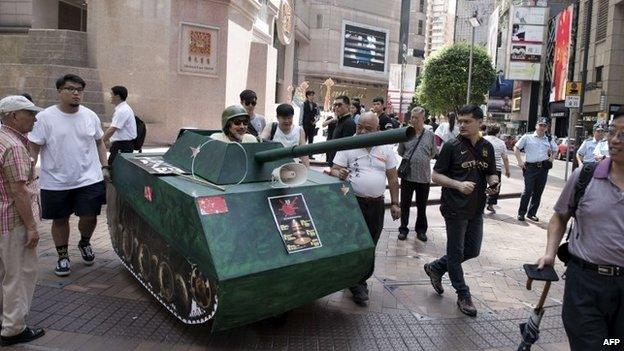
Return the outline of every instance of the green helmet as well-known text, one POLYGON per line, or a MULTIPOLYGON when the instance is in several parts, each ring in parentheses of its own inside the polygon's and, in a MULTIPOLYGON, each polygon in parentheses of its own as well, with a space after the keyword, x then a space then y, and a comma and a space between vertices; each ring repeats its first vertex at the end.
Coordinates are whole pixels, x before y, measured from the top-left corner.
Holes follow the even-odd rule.
POLYGON ((227 122, 236 117, 242 117, 240 116, 246 117, 249 122, 250 117, 247 112, 242 106, 238 105, 233 105, 226 107, 224 111, 222 113, 222 128, 226 128, 227 122))

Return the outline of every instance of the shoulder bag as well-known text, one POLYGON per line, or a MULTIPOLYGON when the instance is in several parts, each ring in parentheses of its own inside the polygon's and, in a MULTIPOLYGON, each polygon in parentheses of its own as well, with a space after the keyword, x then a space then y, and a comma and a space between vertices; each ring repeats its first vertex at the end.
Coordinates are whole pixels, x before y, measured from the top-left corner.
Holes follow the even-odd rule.
POLYGON ((422 138, 425 133, 425 130, 423 130, 417 141, 415 145, 412 149, 408 157, 402 159, 397 171, 400 178, 405 178, 409 176, 411 171, 411 158, 413 154, 417 148, 422 138))

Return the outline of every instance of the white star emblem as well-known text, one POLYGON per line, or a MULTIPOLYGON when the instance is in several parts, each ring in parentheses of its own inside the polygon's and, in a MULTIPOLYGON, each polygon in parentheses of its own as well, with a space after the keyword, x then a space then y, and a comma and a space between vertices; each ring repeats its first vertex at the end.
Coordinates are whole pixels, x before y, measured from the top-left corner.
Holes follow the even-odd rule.
POLYGON ((191 158, 195 158, 199 153, 201 149, 200 147, 190 147, 192 155, 191 154, 191 158))

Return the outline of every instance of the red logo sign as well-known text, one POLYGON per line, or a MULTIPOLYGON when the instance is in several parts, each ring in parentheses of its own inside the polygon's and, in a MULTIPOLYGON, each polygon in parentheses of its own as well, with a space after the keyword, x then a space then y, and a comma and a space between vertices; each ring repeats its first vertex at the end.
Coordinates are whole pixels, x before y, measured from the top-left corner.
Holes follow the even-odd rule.
POLYGON ((197 203, 200 210, 201 215, 210 215, 215 214, 226 213, 229 211, 224 196, 212 196, 210 197, 205 197, 197 198, 197 203))
POLYGON ((288 199, 284 201, 280 200, 279 199, 280 208, 279 210, 286 216, 293 216, 296 214, 298 207, 295 202, 299 199, 295 198, 293 199, 288 199))
POLYGON ((145 199, 149 202, 152 202, 152 187, 150 186, 145 186, 144 189, 144 195, 145 199))

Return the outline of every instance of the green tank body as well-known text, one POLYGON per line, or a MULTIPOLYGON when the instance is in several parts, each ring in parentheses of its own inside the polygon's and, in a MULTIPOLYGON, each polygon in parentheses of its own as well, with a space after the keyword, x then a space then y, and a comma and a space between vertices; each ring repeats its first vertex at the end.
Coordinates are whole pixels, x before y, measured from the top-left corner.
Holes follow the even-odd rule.
POLYGON ((165 154, 122 154, 113 162, 112 185, 108 193, 108 213, 110 234, 114 249, 125 266, 158 301, 182 322, 190 324, 208 323, 213 331, 239 326, 280 314, 355 284, 367 273, 374 261, 374 246, 354 194, 348 183, 317 171, 308 171, 306 178, 299 179, 299 168, 290 164, 296 156, 400 142, 408 139, 415 133, 410 127, 289 148, 273 142, 238 144, 212 140, 209 135, 214 131, 190 130, 184 132, 165 154), (289 177, 298 181, 292 185, 285 181, 289 177))

